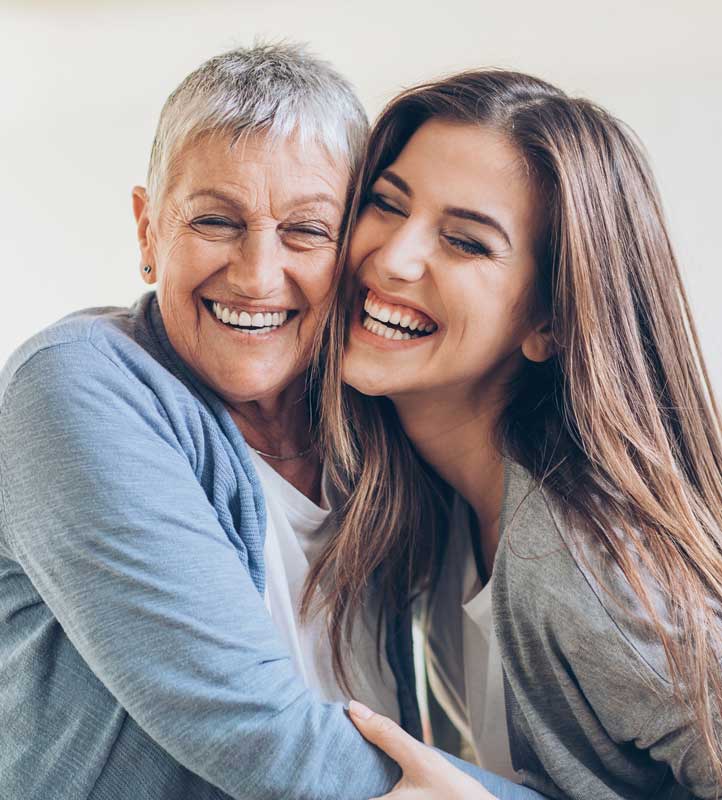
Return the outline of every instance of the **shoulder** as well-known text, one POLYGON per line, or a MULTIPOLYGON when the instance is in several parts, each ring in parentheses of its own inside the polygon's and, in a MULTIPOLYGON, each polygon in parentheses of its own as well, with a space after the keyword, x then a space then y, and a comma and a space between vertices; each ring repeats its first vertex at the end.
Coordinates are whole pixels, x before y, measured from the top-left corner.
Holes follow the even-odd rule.
POLYGON ((66 317, 32 337, 14 353, 0 374, 0 459, 4 473, 28 449, 30 440, 43 450, 37 457, 49 457, 64 444, 68 455, 84 449, 112 465, 114 451, 128 439, 137 439, 137 446, 148 446, 149 440, 162 440, 165 447, 191 456, 197 452, 211 416, 203 413, 200 404, 163 363, 161 351, 155 354, 143 312, 149 300, 147 296, 130 308, 89 309, 66 317))
POLYGON ((75 312, 34 335, 14 352, 0 373, 0 414, 6 415, 18 409, 18 398, 34 398, 33 409, 37 411, 39 402, 48 402, 73 415, 78 401, 93 395, 101 396, 112 407, 130 405, 137 408, 149 405, 160 411, 160 397, 185 397, 189 393, 175 373, 177 369, 169 346, 164 347, 153 323, 154 294, 150 293, 140 298, 133 306, 93 308, 75 312))
POLYGON ((537 484, 521 466, 511 463, 508 467, 506 500, 503 515, 503 537, 495 565, 495 602, 498 614, 527 628, 523 635, 546 639, 545 647, 554 647, 572 662, 576 660, 632 660, 665 683, 667 672, 665 653, 646 610, 618 566, 592 531, 575 521, 552 494, 537 484))
POLYGON ((97 367, 109 361, 123 362, 123 353, 135 353, 138 358, 142 349, 139 339, 138 317, 148 299, 147 295, 131 308, 117 307, 92 308, 79 311, 65 317, 37 333, 16 349, 0 372, 0 405, 4 399, 9 388, 22 372, 41 372, 49 381, 58 369, 66 379, 71 379, 74 372, 80 372, 90 381, 97 367))

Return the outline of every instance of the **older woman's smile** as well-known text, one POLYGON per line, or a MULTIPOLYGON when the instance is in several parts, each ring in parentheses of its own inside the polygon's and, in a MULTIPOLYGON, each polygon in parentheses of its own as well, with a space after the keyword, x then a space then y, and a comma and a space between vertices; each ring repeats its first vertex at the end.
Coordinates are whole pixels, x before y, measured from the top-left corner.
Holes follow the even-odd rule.
POLYGON ((288 323, 297 316, 298 311, 293 309, 262 309, 251 307, 243 307, 214 300, 204 299, 203 304, 222 326, 238 332, 256 336, 274 332, 288 323))

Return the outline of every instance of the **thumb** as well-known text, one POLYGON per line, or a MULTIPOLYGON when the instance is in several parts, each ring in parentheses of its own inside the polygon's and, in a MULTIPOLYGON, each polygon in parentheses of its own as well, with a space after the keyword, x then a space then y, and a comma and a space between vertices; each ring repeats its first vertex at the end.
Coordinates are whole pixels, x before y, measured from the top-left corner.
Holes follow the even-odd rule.
POLYGON ((390 757, 399 764, 407 778, 412 778, 425 770, 437 755, 433 750, 411 736, 392 720, 372 711, 364 705, 356 701, 350 701, 349 706, 349 713, 353 722, 365 738, 383 751, 390 757))

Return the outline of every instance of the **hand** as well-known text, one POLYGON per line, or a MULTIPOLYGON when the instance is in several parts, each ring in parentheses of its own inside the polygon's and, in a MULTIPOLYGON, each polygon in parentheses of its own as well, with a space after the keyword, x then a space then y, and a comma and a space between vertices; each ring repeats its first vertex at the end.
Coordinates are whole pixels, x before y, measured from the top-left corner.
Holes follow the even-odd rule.
POLYGON ((390 719, 374 713, 365 706, 355 701, 350 701, 349 710, 352 721, 365 738, 378 747, 399 764, 402 770, 402 777, 391 792, 383 796, 391 800, 497 800, 483 786, 448 762, 441 754, 410 736, 390 719))

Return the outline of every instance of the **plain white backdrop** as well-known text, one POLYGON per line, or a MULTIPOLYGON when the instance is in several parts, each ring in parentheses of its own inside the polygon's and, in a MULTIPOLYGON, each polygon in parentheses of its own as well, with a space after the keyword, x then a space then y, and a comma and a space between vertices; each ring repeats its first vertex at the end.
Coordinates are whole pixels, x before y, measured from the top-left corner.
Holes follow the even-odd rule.
POLYGON ((655 170, 717 394, 722 396, 722 274, 720 251, 722 228, 722 52, 718 39, 722 24, 722 4, 716 0, 608 0, 604 3, 526 0, 503 3, 480 0, 359 0, 355 3, 287 0, 248 2, 214 0, 45 2, 0 0, 0 216, 2 249, 0 303, 0 364, 29 335, 72 310, 95 305, 128 305, 143 291, 130 202, 131 185, 143 182, 154 129, 163 101, 182 78, 206 58, 259 37, 303 40, 351 79, 372 118, 400 88, 467 67, 494 65, 526 70, 604 105, 634 128, 646 146, 655 170))

